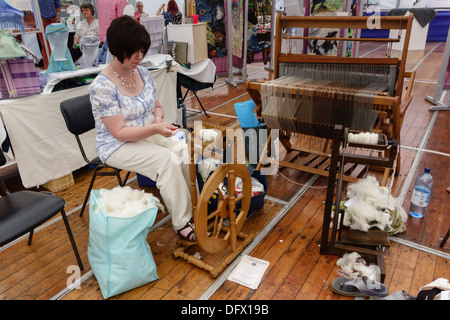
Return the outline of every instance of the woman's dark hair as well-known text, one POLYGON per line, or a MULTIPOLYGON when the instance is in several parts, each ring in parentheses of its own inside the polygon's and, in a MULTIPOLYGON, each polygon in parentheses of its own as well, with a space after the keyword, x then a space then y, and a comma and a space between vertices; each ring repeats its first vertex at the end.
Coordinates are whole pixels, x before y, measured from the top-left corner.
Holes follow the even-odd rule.
POLYGON ((79 7, 82 9, 90 9, 92 15, 94 16, 95 10, 92 4, 88 3, 84 3, 79 7))
POLYGON ((167 9, 168 12, 172 12, 173 15, 176 15, 179 11, 179 9, 175 0, 169 0, 168 4, 167 9))
POLYGON ((124 15, 113 20, 110 25, 107 31, 107 42, 109 51, 114 56, 115 56, 122 64, 125 58, 129 58, 134 53, 143 49, 145 55, 149 50, 151 43, 150 36, 145 27, 128 15, 124 15))

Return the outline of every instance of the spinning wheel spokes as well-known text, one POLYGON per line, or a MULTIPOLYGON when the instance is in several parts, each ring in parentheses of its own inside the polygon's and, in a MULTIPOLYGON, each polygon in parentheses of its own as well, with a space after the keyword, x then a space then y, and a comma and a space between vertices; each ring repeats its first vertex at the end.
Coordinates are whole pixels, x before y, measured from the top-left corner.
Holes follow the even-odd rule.
POLYGON ((252 186, 250 173, 244 164, 225 164, 220 167, 210 176, 203 189, 198 202, 196 210, 194 214, 195 229, 197 241, 201 248, 210 253, 216 253, 226 249, 230 243, 233 251, 236 245, 237 237, 241 230, 246 219, 251 199, 251 192, 252 186), (214 194, 217 198, 217 208, 212 212, 208 214, 208 203, 214 194), (236 197, 235 179, 238 177, 242 179, 242 192, 236 197), (224 181, 226 177, 228 189, 227 193, 223 194, 220 186, 224 181), (229 219, 229 227, 224 226, 224 219, 229 219), (236 210, 236 203, 240 202, 240 208, 236 210))

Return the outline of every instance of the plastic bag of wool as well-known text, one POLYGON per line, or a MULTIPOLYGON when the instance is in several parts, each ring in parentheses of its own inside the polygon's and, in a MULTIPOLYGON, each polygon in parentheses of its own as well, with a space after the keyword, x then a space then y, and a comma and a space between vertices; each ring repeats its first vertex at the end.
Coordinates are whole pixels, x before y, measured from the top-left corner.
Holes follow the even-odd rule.
POLYGON ((103 189, 99 190, 92 190, 90 197, 90 211, 88 253, 88 258, 93 272, 97 280, 103 296, 106 299, 158 279, 156 267, 151 250, 147 242, 148 228, 152 226, 155 220, 158 209, 161 205, 158 199, 151 194, 146 193, 141 190, 134 190, 128 187, 117 187, 110 190, 103 189))
POLYGON ((407 219, 407 214, 395 198, 391 196, 389 188, 380 186, 374 176, 368 176, 367 178, 361 179, 354 183, 348 185, 347 192, 347 196, 349 200, 345 201, 341 205, 345 210, 343 225, 349 228, 365 232, 372 228, 377 228, 381 230, 388 231, 390 235, 400 233, 406 231, 405 223, 407 219))

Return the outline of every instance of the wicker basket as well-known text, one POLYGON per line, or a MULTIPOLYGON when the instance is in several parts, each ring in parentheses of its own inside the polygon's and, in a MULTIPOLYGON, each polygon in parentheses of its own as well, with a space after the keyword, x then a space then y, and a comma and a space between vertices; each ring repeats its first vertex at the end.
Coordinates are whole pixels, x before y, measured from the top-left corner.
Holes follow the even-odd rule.
POLYGON ((48 182, 43 184, 43 186, 47 189, 52 192, 57 192, 62 190, 70 186, 74 185, 74 181, 72 173, 69 174, 65 176, 48 182))

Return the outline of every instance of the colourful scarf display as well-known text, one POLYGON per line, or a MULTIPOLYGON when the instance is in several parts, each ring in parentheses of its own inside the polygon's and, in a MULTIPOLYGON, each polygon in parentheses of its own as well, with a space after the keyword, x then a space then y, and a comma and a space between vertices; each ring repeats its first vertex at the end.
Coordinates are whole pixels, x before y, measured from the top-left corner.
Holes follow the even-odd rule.
POLYGON ((19 30, 23 33, 25 33, 24 26, 24 13, 16 8, 9 4, 7 0, 0 0, 0 29, 8 29, 19 30))

